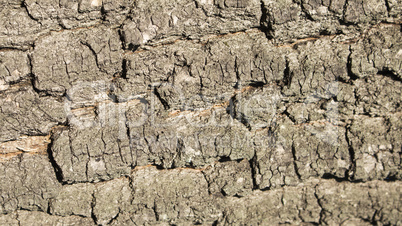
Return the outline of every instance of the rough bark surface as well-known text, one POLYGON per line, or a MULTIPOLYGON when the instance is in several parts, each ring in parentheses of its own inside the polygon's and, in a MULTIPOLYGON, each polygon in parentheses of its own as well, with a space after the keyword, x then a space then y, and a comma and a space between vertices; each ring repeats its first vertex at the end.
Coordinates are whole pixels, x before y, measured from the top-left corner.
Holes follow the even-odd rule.
POLYGON ((398 0, 191 0, 116 0, 0 0, 0 225, 275 225, 280 224, 327 225, 402 225, 402 2, 398 0))

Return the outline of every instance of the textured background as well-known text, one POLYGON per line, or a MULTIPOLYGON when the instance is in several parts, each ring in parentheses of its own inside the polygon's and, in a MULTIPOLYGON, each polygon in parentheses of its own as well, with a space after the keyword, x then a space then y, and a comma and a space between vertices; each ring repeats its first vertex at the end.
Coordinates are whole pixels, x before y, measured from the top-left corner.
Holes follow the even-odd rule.
POLYGON ((0 225, 183 225, 196 224, 215 225, 336 224, 354 225, 375 224, 402 225, 402 94, 402 45, 401 38, 402 0, 168 0, 0 0, 0 225))

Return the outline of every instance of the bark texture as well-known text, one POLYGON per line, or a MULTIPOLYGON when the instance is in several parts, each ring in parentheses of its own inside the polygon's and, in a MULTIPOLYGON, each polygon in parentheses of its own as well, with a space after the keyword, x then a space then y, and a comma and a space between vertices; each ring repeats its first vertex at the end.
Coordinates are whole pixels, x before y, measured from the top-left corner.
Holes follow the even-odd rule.
POLYGON ((275 225, 280 224, 327 225, 402 225, 402 2, 398 0, 156 0, 0 0, 0 225, 275 225))

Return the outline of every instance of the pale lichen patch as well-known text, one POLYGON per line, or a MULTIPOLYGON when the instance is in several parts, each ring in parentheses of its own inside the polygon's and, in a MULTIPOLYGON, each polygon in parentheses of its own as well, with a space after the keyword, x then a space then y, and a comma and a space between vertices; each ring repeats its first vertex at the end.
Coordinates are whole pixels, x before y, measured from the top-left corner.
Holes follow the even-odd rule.
POLYGON ((100 6, 102 5, 102 1, 100 0, 92 0, 91 2, 91 6, 95 7, 100 6))

